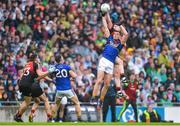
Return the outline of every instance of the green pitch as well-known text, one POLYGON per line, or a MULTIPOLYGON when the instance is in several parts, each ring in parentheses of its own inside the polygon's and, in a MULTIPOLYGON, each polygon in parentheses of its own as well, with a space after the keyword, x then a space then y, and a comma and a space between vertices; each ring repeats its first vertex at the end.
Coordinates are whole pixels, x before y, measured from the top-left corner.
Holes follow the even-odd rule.
POLYGON ((57 123, 22 123, 8 122, 10 123, 6 122, 0 122, 0 126, 180 126, 180 123, 153 123, 149 124, 143 123, 107 123, 93 122, 95 123, 91 122, 81 122, 75 123, 71 122, 57 123))

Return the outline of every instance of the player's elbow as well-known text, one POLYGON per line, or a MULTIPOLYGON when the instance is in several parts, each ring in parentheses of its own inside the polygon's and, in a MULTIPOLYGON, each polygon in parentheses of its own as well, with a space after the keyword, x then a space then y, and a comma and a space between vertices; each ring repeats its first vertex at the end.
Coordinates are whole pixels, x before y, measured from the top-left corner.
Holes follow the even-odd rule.
POLYGON ((77 76, 77 74, 75 72, 71 71, 70 70, 70 74, 72 78, 76 78, 77 76))
POLYGON ((44 73, 45 75, 45 73, 38 69, 37 71, 36 69, 36 72, 38 76, 42 76, 44 73))
POLYGON ((76 78, 77 76, 77 74, 73 73, 75 74, 71 77, 76 78))
POLYGON ((127 40, 129 36, 130 35, 126 32, 124 35, 125 40, 127 41, 127 40))

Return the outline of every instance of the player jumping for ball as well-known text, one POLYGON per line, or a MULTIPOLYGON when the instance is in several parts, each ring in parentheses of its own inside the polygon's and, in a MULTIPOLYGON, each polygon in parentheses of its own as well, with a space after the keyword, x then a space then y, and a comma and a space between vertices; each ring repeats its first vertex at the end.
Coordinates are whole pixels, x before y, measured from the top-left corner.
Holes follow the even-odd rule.
MULTIPOLYGON (((110 22, 109 14, 106 13, 102 15, 102 20, 104 36, 105 37, 107 38, 107 43, 104 48, 101 59, 99 61, 97 76, 97 79, 94 88, 92 97, 94 98, 98 95, 98 91, 101 83, 104 82, 104 85, 101 91, 100 100, 98 103, 99 103, 100 107, 103 101, 111 80, 113 76, 114 65, 117 60, 118 55, 127 40, 128 36, 128 34, 124 27, 122 25, 118 26, 119 25, 113 25, 111 21, 110 22), (106 17, 109 21, 107 23, 106 19, 106 17)), ((120 79, 118 84, 119 86, 120 88, 120 79)))
MULTIPOLYGON (((127 83, 126 80, 125 76, 124 75, 124 71, 123 60, 120 60, 122 59, 118 56, 117 56, 115 61, 114 68, 114 78, 116 86, 116 90, 119 91, 116 93, 120 93, 122 92, 121 89, 122 89, 121 86, 121 82, 127 83), (121 81, 120 79, 121 77, 121 81)), ((109 13, 106 13, 105 17, 107 22, 108 28, 110 32, 111 36, 112 34, 113 36, 114 32, 118 32, 117 34, 117 36, 119 32, 120 34, 119 38, 120 40, 120 41, 124 47, 126 44, 126 42, 128 38, 128 34, 124 27, 121 24, 120 26, 117 24, 113 24, 110 17, 109 13)), ((114 43, 110 42, 112 41, 112 37, 110 37, 107 39, 107 43, 109 43, 113 45, 114 43)))

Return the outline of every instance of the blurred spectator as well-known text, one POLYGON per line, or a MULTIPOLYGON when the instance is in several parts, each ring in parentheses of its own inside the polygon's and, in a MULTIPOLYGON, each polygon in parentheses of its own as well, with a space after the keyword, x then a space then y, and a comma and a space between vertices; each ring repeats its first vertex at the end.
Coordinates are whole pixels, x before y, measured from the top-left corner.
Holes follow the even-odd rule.
POLYGON ((179 106, 177 98, 175 95, 173 95, 172 100, 173 105, 175 106, 179 106))
POLYGON ((14 75, 17 75, 17 71, 15 65, 14 65, 12 60, 10 60, 9 65, 7 67, 7 72, 9 75, 11 79, 14 75))
POLYGON ((169 62, 167 54, 168 49, 167 45, 166 48, 163 48, 159 56, 158 57, 158 64, 166 64, 164 65, 169 66, 169 62))
POLYGON ((2 83, 0 83, 0 99, 4 98, 3 97, 4 87, 2 83))
POLYGON ((9 84, 7 93, 8 95, 9 100, 11 101, 15 101, 15 93, 14 88, 12 84, 9 84))
POLYGON ((2 97, 1 101, 2 101, 1 105, 10 105, 8 95, 5 91, 2 95, 2 97))
POLYGON ((153 101, 152 96, 149 95, 147 98, 147 99, 146 103, 149 104, 154 104, 154 99, 153 101))
POLYGON ((172 106, 171 100, 169 100, 167 95, 164 91, 162 99, 160 99, 160 104, 163 106, 172 106))
POLYGON ((161 118, 157 111, 152 108, 152 104, 148 104, 147 108, 148 109, 144 111, 142 116, 141 119, 142 117, 142 122, 148 122, 146 123, 155 122, 160 122, 161 120, 161 118))
POLYGON ((176 87, 175 96, 177 97, 177 101, 180 102, 180 85, 177 85, 176 87))
POLYGON ((54 97, 55 99, 56 88, 54 84, 52 83, 50 83, 48 87, 48 95, 49 101, 54 101, 55 100, 54 97))

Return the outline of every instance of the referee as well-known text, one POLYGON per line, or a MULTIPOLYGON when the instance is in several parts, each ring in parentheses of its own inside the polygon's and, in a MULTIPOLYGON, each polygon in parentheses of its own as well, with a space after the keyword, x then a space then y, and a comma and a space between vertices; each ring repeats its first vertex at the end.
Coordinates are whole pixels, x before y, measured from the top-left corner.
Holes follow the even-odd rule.
POLYGON ((120 120, 120 119, 123 114, 126 110, 128 107, 130 103, 134 111, 135 117, 136 122, 138 122, 137 108, 136 101, 136 91, 138 86, 138 82, 135 78, 135 74, 132 72, 130 76, 130 82, 126 85, 124 85, 125 99, 122 110, 121 111, 119 114, 118 119, 119 122, 120 120))
POLYGON ((115 122, 116 120, 116 107, 115 109, 116 103, 116 89, 114 80, 113 79, 110 83, 110 85, 106 94, 105 97, 103 104, 103 122, 106 122, 106 118, 109 107, 110 105, 111 109, 111 112, 112 122, 115 122))

